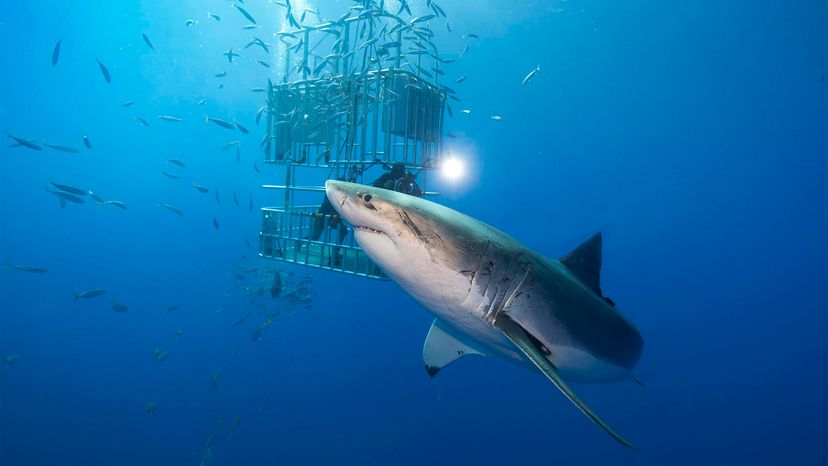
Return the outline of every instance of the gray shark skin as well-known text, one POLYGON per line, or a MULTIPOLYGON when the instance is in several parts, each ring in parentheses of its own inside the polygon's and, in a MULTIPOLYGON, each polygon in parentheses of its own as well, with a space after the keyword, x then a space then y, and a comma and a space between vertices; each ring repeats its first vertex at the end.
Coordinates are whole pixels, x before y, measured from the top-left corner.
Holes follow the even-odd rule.
POLYGON ((550 259, 527 248, 504 233, 484 223, 439 204, 393 191, 329 179, 326 184, 326 193, 333 206, 353 227, 355 238, 364 251, 398 284, 436 316, 422 351, 427 372, 433 376, 449 363, 466 354, 498 355, 540 371, 589 418, 624 445, 637 448, 603 422, 573 391, 566 382, 608 382, 633 378, 633 371, 643 349, 643 341, 639 333, 600 291, 601 237, 598 233, 560 260, 550 259))

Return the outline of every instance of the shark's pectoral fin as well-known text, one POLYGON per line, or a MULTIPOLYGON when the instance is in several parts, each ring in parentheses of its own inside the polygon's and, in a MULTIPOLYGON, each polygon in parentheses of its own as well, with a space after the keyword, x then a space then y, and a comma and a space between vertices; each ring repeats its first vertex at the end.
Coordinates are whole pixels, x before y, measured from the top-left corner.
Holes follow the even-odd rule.
POLYGON ((481 352, 458 340, 446 331, 444 327, 446 324, 439 320, 435 319, 429 331, 423 346, 423 357, 426 370, 430 377, 434 377, 441 369, 457 359, 465 355, 472 354, 485 355, 481 352))
POLYGON ((584 414, 618 441, 626 446, 634 449, 638 448, 615 431, 608 425, 579 398, 561 377, 555 367, 543 354, 540 348, 538 348, 533 338, 518 324, 506 315, 502 314, 496 319, 495 324, 511 342, 515 344, 520 350, 548 379, 552 381, 559 390, 584 414))

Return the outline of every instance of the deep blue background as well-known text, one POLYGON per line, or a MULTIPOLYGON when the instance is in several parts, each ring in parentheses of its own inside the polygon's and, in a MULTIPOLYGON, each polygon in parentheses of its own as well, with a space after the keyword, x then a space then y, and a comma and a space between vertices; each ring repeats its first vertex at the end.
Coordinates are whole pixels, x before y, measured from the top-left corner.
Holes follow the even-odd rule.
MULTIPOLYGON (((253 120, 267 73, 254 59, 272 60, 255 48, 230 67, 220 52, 250 40, 243 19, 228 1, 48 2, 3 2, 0 8, 2 67, 0 129, 16 135, 82 147, 80 136, 88 134, 95 149, 80 154, 0 148, 1 260, 45 266, 50 272, 37 275, 1 268, 0 354, 21 354, 18 364, 0 366, 0 462, 4 465, 118 464, 197 465, 218 413, 225 421, 214 442, 212 464, 673 464, 826 464, 826 307, 826 101, 826 4, 820 1, 624 2, 571 0, 566 2, 442 1, 456 34, 446 35, 441 20, 433 22, 441 48, 449 53, 472 47, 448 74, 470 76, 456 87, 463 100, 445 129, 458 135, 451 150, 469 161, 473 172, 462 186, 443 186, 446 204, 493 224, 552 257, 563 255, 597 229, 605 233, 603 287, 642 332, 646 348, 637 372, 646 388, 628 382, 576 388, 609 423, 641 446, 639 453, 623 448, 585 419, 543 377, 494 358, 467 358, 430 380, 422 369, 421 344, 432 318, 394 285, 316 271, 313 309, 278 316, 259 342, 249 338, 261 317, 227 328, 247 308, 244 299, 222 292, 234 283, 228 272, 257 238, 259 215, 246 209, 248 193, 259 207, 277 202, 260 185, 280 181, 280 167, 253 172, 262 130, 253 120), (129 204, 129 211, 89 204, 61 209, 43 187, 51 180, 82 186, 129 204), (240 121, 254 130, 249 137, 203 123, 204 114, 240 121), (189 162, 178 183, 160 175, 171 155, 189 162), (72 292, 99 287, 109 290, 104 298, 73 303, 72 292), (192 180, 221 190, 222 204, 190 187, 192 180), (57 39, 64 39, 59 65, 50 66, 51 49, 57 39), (222 145, 241 138, 241 164, 222 145), (186 216, 177 217, 157 206, 160 201, 180 205, 186 216), (104 84, 94 58, 111 68, 113 84, 104 84), (523 75, 540 63, 542 70, 528 86, 520 86, 523 75), (212 373, 224 370, 217 391, 206 393, 212 373), (109 310, 112 297, 130 306, 124 315, 109 310), (171 354, 162 364, 151 357, 159 345, 171 354), (183 117, 182 123, 162 123, 160 113, 183 117), (155 53, 142 44, 142 31, 155 42, 155 53), (151 399, 160 405, 151 417, 143 409, 151 399), (231 435, 225 431, 238 415, 241 427, 231 435), (242 208, 229 203, 233 189, 240 194, 242 208), (222 15, 220 24, 206 18, 207 9, 222 15), (134 115, 146 117, 150 127, 136 125, 134 115), (478 33, 479 41, 459 37, 464 32, 478 33), (171 391, 189 379, 177 397, 171 391), (187 17, 201 22, 187 29, 187 17), (174 314, 162 309, 180 303, 174 314)), ((263 0, 247 0, 243 5, 267 27, 252 32, 271 42, 281 9, 263 0)), ((337 18, 351 3, 327 1, 322 16, 337 18)), ((415 0, 415 14, 425 14, 425 1, 415 0)))

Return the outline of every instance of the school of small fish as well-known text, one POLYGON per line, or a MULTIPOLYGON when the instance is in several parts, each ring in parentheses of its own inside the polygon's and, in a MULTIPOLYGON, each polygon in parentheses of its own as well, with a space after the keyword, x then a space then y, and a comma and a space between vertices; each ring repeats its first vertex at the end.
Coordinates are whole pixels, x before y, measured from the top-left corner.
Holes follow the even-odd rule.
MULTIPOLYGON (((236 67, 250 65, 267 74, 276 73, 273 49, 280 47, 297 54, 313 45, 306 43, 308 30, 320 32, 332 41, 329 53, 322 52, 318 43, 310 49, 311 62, 299 62, 291 72, 314 78, 330 77, 337 73, 364 73, 392 66, 431 80, 443 96, 449 118, 454 116, 449 101, 462 102, 456 91, 444 83, 460 84, 473 79, 466 74, 448 74, 448 66, 464 58, 481 37, 472 33, 457 34, 460 25, 446 21, 446 12, 433 0, 422 0, 423 5, 413 5, 407 0, 396 1, 394 10, 383 0, 360 0, 336 18, 325 18, 318 9, 297 9, 287 0, 261 1, 254 5, 252 1, 223 2, 223 10, 209 11, 200 19, 182 19, 183 27, 192 29, 228 27, 237 19, 245 22, 241 29, 252 38, 215 52, 217 67, 209 72, 210 79, 219 79, 218 89, 228 84, 236 67), (463 49, 453 54, 440 54, 434 40, 437 31, 431 27, 442 19, 439 28, 465 42, 463 49), (256 13, 273 7, 287 23, 287 27, 267 32, 268 26, 256 20, 256 13), (342 30, 351 21, 358 25, 349 38, 342 30), (427 67, 426 58, 435 64, 427 67)), ((236 314, 226 326, 235 328, 251 320, 250 341, 255 342, 263 338, 265 331, 282 312, 290 313, 311 307, 313 300, 312 276, 296 274, 243 254, 241 262, 232 265, 229 274, 231 282, 223 292, 227 295, 242 296, 248 307, 236 314)), ((196 124, 233 138, 221 147, 221 151, 231 150, 239 163, 245 138, 265 119, 275 127, 305 125, 322 120, 315 131, 325 131, 324 125, 338 124, 344 114, 317 107, 314 113, 304 111, 298 106, 286 114, 272 114, 265 104, 242 121, 222 115, 207 115, 195 122, 187 114, 170 109, 151 118, 149 112, 124 116, 147 131, 196 124), (255 121, 255 126, 246 126, 247 121, 255 121)), ((130 210, 126 201, 102 196, 99 192, 62 180, 44 180, 44 192, 55 198, 59 206, 90 204, 100 206, 104 210, 130 210)), ((160 180, 172 186, 176 183, 190 184, 200 200, 221 203, 220 191, 205 180, 200 181, 187 177, 189 157, 165 154, 156 169, 160 180)), ((46 149, 76 156, 93 153, 94 135, 78 134, 76 144, 83 144, 84 152, 67 142, 7 133, 10 147, 40 152, 46 149)), ((114 313, 130 313, 128 304, 120 301, 105 289, 92 287, 75 291, 71 297, 76 306, 107 306, 114 313)), ((103 81, 100 85, 116 87, 124 70, 110 57, 88 55, 85 60, 95 67, 103 81)), ((179 199, 149 198, 139 201, 159 211, 158 215, 185 216, 179 199)), ((142 53, 160 56, 169 52, 162 40, 152 41, 148 31, 139 31, 142 53)), ((50 55, 52 68, 60 69, 61 52, 83 47, 62 38, 55 42, 50 55)), ((48 271, 41 266, 6 262, 5 267, 24 273, 43 274, 48 271)), ((216 425, 204 448, 201 464, 206 464, 211 458, 220 417, 216 416, 216 425)), ((329 98, 332 109, 347 98, 347 90, 331 86, 329 98)), ((142 103, 132 99, 108 104, 126 109, 118 112, 131 112, 142 107, 142 103)), ((535 65, 522 79, 521 86, 528 86, 537 81, 541 66, 535 65)), ((223 371, 217 368, 205 389, 208 393, 219 389, 223 371)), ((170 358, 170 351, 156 346, 152 351, 153 358, 160 363, 170 358)), ((163 409, 163 401, 148 401, 144 409, 149 416, 163 409)), ((13 365, 22 359, 19 354, 6 354, 1 357, 4 364, 13 365)), ((384 98, 388 101, 398 98, 400 90, 384 89, 384 98)), ((168 313, 187 308, 176 303, 158 309, 168 313)), ((505 118, 497 113, 481 111, 491 121, 500 122, 505 118)), ((273 83, 268 79, 268 87, 253 88, 252 92, 268 93, 273 83)), ((235 206, 241 206, 239 193, 233 189, 231 198, 235 206)), ((219 230, 222 224, 218 216, 212 216, 212 229, 219 230)), ((227 432, 233 433, 239 428, 240 420, 237 416, 227 432)), ((174 397, 192 377, 188 377, 171 392, 174 397)), ((254 211, 253 195, 247 194, 248 211, 254 211)), ((207 96, 201 96, 192 101, 202 107, 207 101, 207 96)), ((270 139, 266 136, 259 145, 269 151, 270 139)), ((254 159, 251 166, 257 175, 262 172, 254 159)), ((211 312, 209 316, 224 316, 220 308, 211 312)), ((472 115, 472 109, 462 108, 461 115, 472 115)), ((176 328, 174 334, 178 339, 185 333, 176 328)), ((453 139, 460 133, 449 132, 448 136, 453 139)))

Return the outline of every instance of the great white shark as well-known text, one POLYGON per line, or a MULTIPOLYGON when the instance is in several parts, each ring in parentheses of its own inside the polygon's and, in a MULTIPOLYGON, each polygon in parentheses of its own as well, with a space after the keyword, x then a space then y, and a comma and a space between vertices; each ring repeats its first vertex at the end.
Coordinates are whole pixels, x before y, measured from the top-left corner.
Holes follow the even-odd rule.
POLYGON ((442 205, 399 192, 330 179, 326 184, 327 197, 335 208, 353 227, 355 239, 368 256, 378 264, 387 275, 436 316, 424 343, 423 354, 426 370, 430 376, 465 354, 498 355, 540 371, 587 417, 624 445, 637 448, 610 427, 575 394, 568 382, 608 382, 634 378, 633 371, 643 350, 643 340, 636 329, 602 293, 600 287, 601 235, 597 233, 560 260, 550 259, 528 248, 494 227, 442 205))

